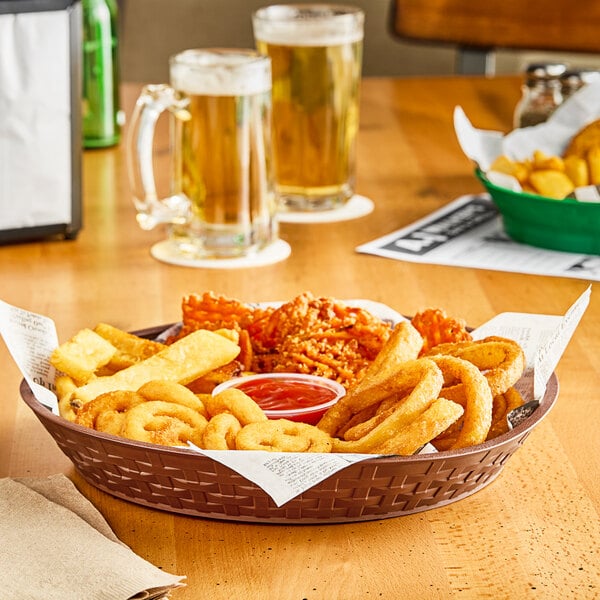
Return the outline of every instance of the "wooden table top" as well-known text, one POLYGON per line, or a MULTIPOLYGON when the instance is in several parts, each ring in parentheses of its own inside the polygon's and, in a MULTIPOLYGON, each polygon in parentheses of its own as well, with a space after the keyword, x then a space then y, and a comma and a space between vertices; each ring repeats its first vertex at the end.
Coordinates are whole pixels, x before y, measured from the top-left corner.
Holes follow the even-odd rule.
MULTIPOLYGON (((173 599, 286 599, 509 598, 550 598, 597 598, 600 594, 600 442, 597 425, 600 421, 600 298, 592 294, 591 303, 557 368, 561 396, 549 416, 537 427, 494 482, 473 496, 442 508, 410 516, 356 524, 287 526, 232 523, 168 514, 116 499, 84 483, 18 394, 21 377, 4 344, 0 344, 2 415, 0 422, 0 476, 42 477, 59 472, 67 474, 108 520, 115 533, 139 555, 168 572, 187 576, 187 587, 173 592, 173 599)), ((1 294, 3 301, 54 318, 62 342, 80 329, 103 321, 128 330, 179 320, 183 295, 210 290, 247 301, 286 300, 304 291, 341 298, 367 298, 386 303, 406 315, 433 305, 476 326, 505 310, 562 315, 590 283, 580 280, 408 263, 356 253, 354 247, 410 223, 463 194, 482 191, 453 133, 452 110, 460 104, 478 128, 508 130, 520 89, 517 78, 450 78, 366 79, 363 84, 358 156, 358 192, 372 198, 377 208, 368 216, 339 224, 281 224, 281 235, 293 248, 287 261, 253 270, 202 270, 163 264, 150 257, 149 247, 164 236, 164 231, 143 232, 137 227, 127 181, 124 146, 84 153, 84 227, 76 240, 24 243, 0 247, 1 294)), ((124 104, 129 112, 139 87, 124 86, 124 104)))

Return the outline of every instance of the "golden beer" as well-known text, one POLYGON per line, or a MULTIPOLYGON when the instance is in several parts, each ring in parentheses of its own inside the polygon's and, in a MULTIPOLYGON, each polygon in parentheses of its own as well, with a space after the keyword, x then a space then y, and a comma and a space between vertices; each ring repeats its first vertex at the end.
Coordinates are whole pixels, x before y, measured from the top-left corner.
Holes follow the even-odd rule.
MULTIPOLYGON (((274 193, 272 180, 270 150, 271 87, 270 72, 266 65, 247 55, 230 52, 219 55, 218 63, 210 59, 189 61, 184 53, 175 57, 171 65, 171 80, 173 87, 188 97, 187 118, 178 120, 174 150, 174 192, 184 194, 191 202, 192 218, 183 236, 190 236, 194 246, 199 242, 213 254, 219 256, 229 256, 247 253, 249 249, 257 249, 274 240, 274 193)), ((191 53, 197 59, 198 53, 191 53)))
POLYGON ((170 63, 170 85, 147 86, 138 100, 131 124, 129 151, 138 223, 147 230, 159 223, 169 223, 173 253, 189 258, 222 258, 247 256, 277 240, 277 228, 274 216, 276 208, 271 152, 271 64, 269 58, 251 50, 224 49, 187 50, 173 57, 170 63), (153 172, 153 143, 154 125, 160 113, 166 109, 173 115, 170 194, 166 199, 157 196, 153 172))
POLYGON ((355 177, 355 149, 359 120, 359 96, 362 56, 362 12, 353 9, 349 14, 339 7, 297 7, 273 6, 256 12, 253 20, 257 47, 260 52, 271 57, 272 64, 273 147, 276 187, 282 207, 292 210, 320 210, 333 208, 346 202, 354 193, 355 177))
POLYGON ((232 255, 243 249, 260 247, 273 240, 274 195, 270 172, 270 161, 265 154, 265 146, 270 146, 269 95, 264 93, 245 96, 188 95, 189 119, 178 124, 180 141, 174 147, 174 192, 184 194, 191 202, 192 218, 184 235, 193 234, 193 244, 199 238, 217 254, 232 255))

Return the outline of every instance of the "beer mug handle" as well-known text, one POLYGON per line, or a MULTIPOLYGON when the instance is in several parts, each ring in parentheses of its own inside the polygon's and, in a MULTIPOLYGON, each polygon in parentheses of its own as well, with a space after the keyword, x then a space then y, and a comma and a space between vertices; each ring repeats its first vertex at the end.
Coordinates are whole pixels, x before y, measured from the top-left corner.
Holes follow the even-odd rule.
POLYGON ((187 98, 166 84, 144 86, 138 99, 131 119, 127 139, 127 156, 129 180, 137 213, 136 218, 141 228, 148 231, 160 223, 186 224, 191 216, 191 203, 185 194, 179 193, 163 198, 158 197, 154 175, 153 152, 155 128, 158 118, 167 109, 174 119, 189 120, 190 115, 186 108, 189 102, 187 98))

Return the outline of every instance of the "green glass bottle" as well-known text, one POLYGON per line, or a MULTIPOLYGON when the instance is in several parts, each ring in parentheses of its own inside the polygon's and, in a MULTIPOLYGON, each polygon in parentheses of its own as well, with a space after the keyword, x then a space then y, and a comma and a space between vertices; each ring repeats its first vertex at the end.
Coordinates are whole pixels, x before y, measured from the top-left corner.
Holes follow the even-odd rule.
POLYGON ((111 146, 119 143, 121 132, 121 115, 119 97, 118 42, 118 11, 116 0, 82 0, 83 24, 83 91, 82 122, 83 142, 84 148, 98 148, 111 146))

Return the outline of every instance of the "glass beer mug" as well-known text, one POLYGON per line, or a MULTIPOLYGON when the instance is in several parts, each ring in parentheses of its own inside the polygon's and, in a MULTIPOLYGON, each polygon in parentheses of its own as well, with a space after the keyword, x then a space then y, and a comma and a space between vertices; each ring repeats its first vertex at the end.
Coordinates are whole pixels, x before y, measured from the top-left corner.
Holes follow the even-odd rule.
POLYGON ((359 120, 359 91, 361 75, 364 19, 364 11, 353 7, 302 4, 298 5, 274 5, 259 9, 253 15, 253 30, 258 50, 271 58, 273 75, 273 139, 276 186, 281 210, 310 211, 334 209, 344 205, 354 193, 355 179, 355 149, 359 120))
POLYGON ((148 230, 161 223, 168 223, 173 251, 189 259, 230 258, 247 256, 264 248, 276 239, 275 202, 271 166, 270 114, 271 106, 271 60, 251 50, 225 49, 185 50, 170 59, 170 84, 145 86, 138 100, 132 118, 128 140, 129 172, 139 226, 148 230), (170 194, 159 199, 154 174, 154 136, 156 121, 165 110, 171 117, 171 153, 170 194))

